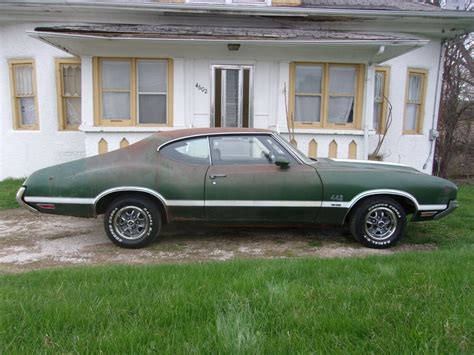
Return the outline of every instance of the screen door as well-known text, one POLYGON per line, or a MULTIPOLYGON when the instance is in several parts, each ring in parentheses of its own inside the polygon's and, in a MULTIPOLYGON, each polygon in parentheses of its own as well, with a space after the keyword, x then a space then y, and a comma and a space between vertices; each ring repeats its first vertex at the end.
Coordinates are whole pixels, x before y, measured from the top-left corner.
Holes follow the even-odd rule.
POLYGON ((252 127, 253 122, 253 109, 252 104, 253 96, 252 89, 253 67, 249 66, 238 66, 234 65, 230 66, 213 65, 212 68, 212 81, 213 85, 212 96, 212 105, 213 127, 252 127))

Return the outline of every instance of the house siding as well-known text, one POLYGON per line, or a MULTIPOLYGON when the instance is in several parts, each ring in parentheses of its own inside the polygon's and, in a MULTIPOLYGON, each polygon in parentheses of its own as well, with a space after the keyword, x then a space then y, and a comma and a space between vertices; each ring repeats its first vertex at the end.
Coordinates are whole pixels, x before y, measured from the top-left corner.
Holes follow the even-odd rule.
MULTIPOLYGON (((26 32, 46 23, 26 23, 0 26, 0 111, 1 115, 0 150, 0 178, 25 176, 40 168, 70 160, 98 154, 100 139, 106 140, 109 151, 120 148, 120 142, 125 138, 132 144, 159 129, 139 127, 98 127, 94 125, 92 57, 82 56, 82 122, 81 131, 59 131, 58 120, 54 58, 59 57, 68 57, 68 54, 28 36, 26 32), (13 128, 8 59, 33 58, 37 67, 38 103, 40 127, 38 131, 17 131, 13 128)), ((188 127, 209 127, 211 123, 211 80, 210 69, 212 64, 229 64, 254 65, 254 128, 268 128, 282 132, 287 132, 284 89, 289 87, 289 66, 292 61, 357 63, 366 63, 369 56, 368 49, 313 46, 309 47, 258 46, 242 45, 238 52, 228 51, 225 44, 215 45, 175 44, 144 46, 142 42, 128 42, 126 46, 118 42, 106 50, 99 47, 88 49, 98 55, 121 56, 129 55, 145 57, 170 58, 174 60, 173 127, 160 129, 172 129, 188 127), (208 89, 206 93, 196 89, 196 83, 208 89)), ((430 146, 428 135, 432 122, 440 45, 440 40, 432 40, 427 46, 391 60, 382 64, 391 67, 390 100, 393 106, 393 122, 381 151, 387 161, 408 164, 421 170, 429 154, 430 146), (402 135, 406 75, 408 67, 428 69, 428 81, 423 129, 423 135, 402 135)), ((367 70, 363 115, 369 126, 369 145, 364 147, 364 120, 361 129, 350 130, 320 129, 295 129, 295 137, 301 150, 308 154, 309 144, 313 138, 317 143, 317 157, 328 157, 330 142, 337 141, 337 158, 348 158, 350 142, 356 142, 356 159, 365 159, 376 145, 377 137, 372 128, 372 113, 374 66, 369 66, 367 70)), ((431 172, 431 158, 424 172, 431 172)))

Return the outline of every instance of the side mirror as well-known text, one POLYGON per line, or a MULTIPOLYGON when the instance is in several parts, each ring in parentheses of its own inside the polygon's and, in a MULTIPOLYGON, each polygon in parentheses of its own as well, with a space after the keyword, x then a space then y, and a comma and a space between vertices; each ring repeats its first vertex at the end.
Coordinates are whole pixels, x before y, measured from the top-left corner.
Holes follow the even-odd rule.
POLYGON ((281 168, 288 168, 290 163, 288 159, 284 156, 277 156, 275 159, 275 165, 279 166, 281 168))

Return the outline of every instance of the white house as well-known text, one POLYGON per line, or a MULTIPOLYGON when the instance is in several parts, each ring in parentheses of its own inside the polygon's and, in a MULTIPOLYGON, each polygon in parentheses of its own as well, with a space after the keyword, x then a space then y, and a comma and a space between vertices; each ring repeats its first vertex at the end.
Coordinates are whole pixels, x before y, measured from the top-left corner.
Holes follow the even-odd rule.
POLYGON ((140 1, 60 1, 8 0, 0 3, 0 178, 25 176, 39 168, 116 149, 135 142, 156 131, 188 127, 233 126, 268 128, 284 133, 292 132, 299 149, 315 157, 366 159, 373 153, 389 122, 379 154, 384 161, 406 163, 426 172, 431 172, 443 56, 441 45, 442 39, 474 30, 473 13, 449 11, 412 1, 392 0, 201 0, 140 1))

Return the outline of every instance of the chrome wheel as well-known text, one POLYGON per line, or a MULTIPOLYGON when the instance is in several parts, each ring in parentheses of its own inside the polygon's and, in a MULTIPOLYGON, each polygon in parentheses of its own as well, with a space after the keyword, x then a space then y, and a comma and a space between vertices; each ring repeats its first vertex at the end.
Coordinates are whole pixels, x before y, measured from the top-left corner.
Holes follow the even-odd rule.
POLYGON ((368 212, 365 218, 365 231, 368 236, 373 239, 379 241, 389 239, 395 232, 397 228, 397 217, 394 211, 389 208, 385 207, 378 207, 368 212))
POLYGON ((113 221, 113 227, 115 231, 118 235, 124 239, 129 240, 136 240, 141 238, 146 234, 150 227, 150 220, 149 216, 142 208, 135 206, 125 206, 116 212, 113 221))

